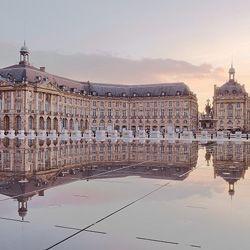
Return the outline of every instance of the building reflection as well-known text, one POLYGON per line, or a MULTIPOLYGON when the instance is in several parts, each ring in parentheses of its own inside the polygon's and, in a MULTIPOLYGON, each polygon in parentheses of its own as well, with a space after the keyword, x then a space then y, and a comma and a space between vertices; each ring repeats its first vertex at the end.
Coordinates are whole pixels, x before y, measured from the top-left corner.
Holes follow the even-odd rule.
POLYGON ((221 176, 228 184, 228 192, 231 197, 235 194, 235 183, 241 179, 244 179, 245 173, 250 163, 250 143, 243 143, 239 144, 230 142, 224 142, 223 144, 219 144, 214 147, 212 153, 213 159, 214 173, 214 177, 221 176))
POLYGON ((113 178, 124 177, 133 175, 145 178, 150 178, 172 180, 184 180, 188 175, 189 171, 196 167, 198 155, 198 145, 196 142, 190 143, 169 143, 165 141, 158 143, 141 143, 137 142, 129 143, 119 142, 113 143, 109 141, 103 142, 93 142, 53 141, 49 140, 45 141, 37 139, 33 140, 10 140, 6 138, 0 141, 0 193, 13 198, 18 201, 18 212, 23 220, 28 210, 28 201, 35 195, 44 196, 46 189, 57 186, 69 183, 76 180, 81 179, 113 178))

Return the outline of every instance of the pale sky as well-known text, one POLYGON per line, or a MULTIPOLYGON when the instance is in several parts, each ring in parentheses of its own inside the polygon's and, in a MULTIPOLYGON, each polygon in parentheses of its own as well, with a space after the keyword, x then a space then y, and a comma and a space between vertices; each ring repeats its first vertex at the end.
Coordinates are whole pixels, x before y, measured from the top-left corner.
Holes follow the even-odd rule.
POLYGON ((25 39, 32 52, 31 60, 35 67, 44 64, 49 72, 63 75, 77 79, 103 82, 128 83, 142 83, 184 81, 198 95, 201 111, 207 98, 213 97, 213 84, 222 85, 228 78, 227 71, 232 59, 236 69, 236 77, 240 82, 245 84, 246 88, 250 93, 250 0, 143 0, 4 0, 0 0, 0 20, 1 24, 0 39, 0 67, 15 63, 18 59, 18 49, 25 39))

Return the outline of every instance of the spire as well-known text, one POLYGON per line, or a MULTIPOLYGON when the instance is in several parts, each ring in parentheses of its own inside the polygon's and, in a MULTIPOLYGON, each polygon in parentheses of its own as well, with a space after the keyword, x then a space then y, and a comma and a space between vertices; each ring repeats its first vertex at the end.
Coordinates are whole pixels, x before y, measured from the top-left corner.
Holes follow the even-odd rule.
POLYGON ((235 70, 233 66, 233 62, 232 61, 231 66, 229 70, 229 81, 235 81, 235 70))

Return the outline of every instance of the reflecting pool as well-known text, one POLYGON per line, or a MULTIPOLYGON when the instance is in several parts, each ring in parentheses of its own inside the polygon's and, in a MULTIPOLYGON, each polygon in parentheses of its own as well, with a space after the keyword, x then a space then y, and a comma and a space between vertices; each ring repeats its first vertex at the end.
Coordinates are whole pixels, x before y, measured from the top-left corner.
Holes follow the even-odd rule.
POLYGON ((17 139, 11 140, 6 138, 0 141, 0 211, 1 249, 31 249, 106 249, 111 250, 178 249, 249 249, 250 245, 249 231, 250 227, 250 204, 249 200, 250 188, 250 177, 248 169, 250 162, 250 143, 225 142, 218 144, 213 143, 202 145, 197 142, 171 142, 163 141, 159 143, 148 142, 142 143, 137 141, 131 143, 106 141, 102 142, 61 141, 17 139))

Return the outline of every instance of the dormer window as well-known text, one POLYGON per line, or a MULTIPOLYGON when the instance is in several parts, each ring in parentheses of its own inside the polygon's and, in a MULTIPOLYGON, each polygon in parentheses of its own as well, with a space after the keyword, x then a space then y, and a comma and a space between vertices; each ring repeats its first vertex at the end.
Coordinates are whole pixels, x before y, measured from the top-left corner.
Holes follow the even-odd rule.
POLYGON ((112 95, 111 91, 110 93, 109 91, 107 94, 108 97, 111 97, 112 95))
POLYGON ((180 96, 181 94, 180 90, 179 92, 178 90, 176 93, 177 96, 180 96))
POLYGON ((147 96, 151 96, 151 93, 149 92, 148 91, 147 96))
POLYGON ((126 97, 126 94, 124 93, 121 94, 123 95, 121 96, 126 97))
POLYGON ((41 81, 42 77, 40 76, 36 76, 36 79, 39 81, 41 81))
POLYGON ((133 93, 133 97, 136 97, 138 95, 135 93, 133 93))
POLYGON ((164 96, 165 96, 165 92, 162 92, 161 95, 164 96))
POLYGON ((232 94, 236 94, 236 90, 231 91, 234 93, 232 94))
POLYGON ((96 96, 97 94, 96 90, 95 92, 94 90, 92 93, 93 96, 96 96))

